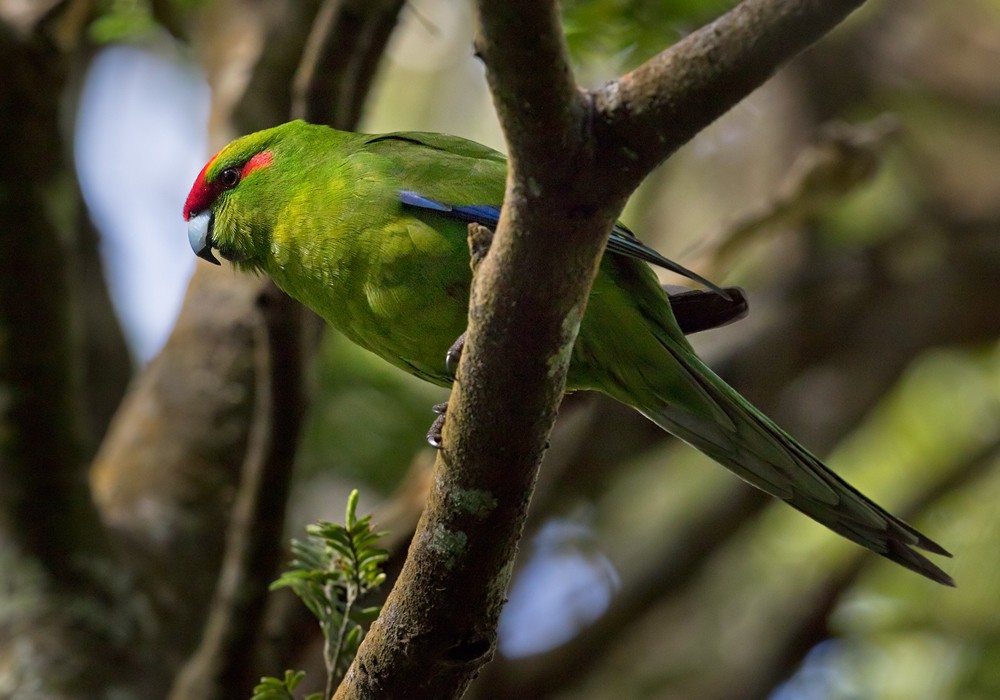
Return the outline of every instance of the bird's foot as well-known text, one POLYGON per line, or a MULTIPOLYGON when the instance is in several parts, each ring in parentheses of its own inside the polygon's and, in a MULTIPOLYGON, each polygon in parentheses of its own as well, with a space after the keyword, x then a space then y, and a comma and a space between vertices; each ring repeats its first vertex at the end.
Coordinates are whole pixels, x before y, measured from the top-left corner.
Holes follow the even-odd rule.
MULTIPOLYGON (((488 227, 475 223, 470 223, 468 227, 468 241, 470 253, 470 266, 474 273, 488 252, 492 242, 494 232, 488 227)), ((441 449, 443 438, 442 434, 448 403, 444 402, 435 405, 432 410, 437 415, 426 434, 427 441, 433 448, 441 449)), ((451 377, 456 376, 459 363, 464 347, 466 335, 464 331, 446 352, 445 361, 446 370, 451 377)))
MULTIPOLYGON (((492 243, 494 232, 487 227, 477 223, 470 223, 468 227, 468 242, 470 253, 470 265, 474 275, 479 265, 486 256, 492 243)), ((465 342, 466 335, 463 331, 446 353, 445 363, 448 374, 454 378, 457 372, 459 361, 461 357, 465 342)))
POLYGON ((432 411, 437 415, 426 434, 427 443, 436 449, 440 449, 442 445, 443 435, 442 435, 448 403, 444 402, 433 406, 432 411))

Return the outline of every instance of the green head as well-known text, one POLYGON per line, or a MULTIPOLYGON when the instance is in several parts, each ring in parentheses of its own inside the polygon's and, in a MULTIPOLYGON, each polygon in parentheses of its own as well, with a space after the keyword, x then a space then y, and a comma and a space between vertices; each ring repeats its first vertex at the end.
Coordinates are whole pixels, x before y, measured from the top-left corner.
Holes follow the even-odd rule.
POLYGON ((183 214, 189 226, 189 241, 196 255, 216 264, 220 264, 211 250, 216 249, 222 257, 247 270, 258 270, 262 268, 269 252, 276 213, 295 187, 304 161, 308 131, 317 127, 296 121, 239 138, 222 149, 207 163, 197 177, 185 202, 183 214))

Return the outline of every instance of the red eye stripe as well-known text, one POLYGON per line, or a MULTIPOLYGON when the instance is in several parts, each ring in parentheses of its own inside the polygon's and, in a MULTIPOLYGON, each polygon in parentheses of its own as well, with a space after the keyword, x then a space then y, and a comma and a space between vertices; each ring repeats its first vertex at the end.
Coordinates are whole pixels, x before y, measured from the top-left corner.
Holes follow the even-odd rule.
POLYGON ((244 179, 251 173, 256 170, 269 166, 273 160, 273 155, 271 151, 262 151, 251 158, 243 167, 241 171, 240 180, 244 179))

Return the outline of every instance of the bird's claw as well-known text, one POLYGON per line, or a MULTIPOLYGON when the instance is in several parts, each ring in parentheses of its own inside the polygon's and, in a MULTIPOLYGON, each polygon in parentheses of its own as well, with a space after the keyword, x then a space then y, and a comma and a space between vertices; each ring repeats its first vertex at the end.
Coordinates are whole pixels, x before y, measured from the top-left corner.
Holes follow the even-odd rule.
POLYGON ((445 421, 448 402, 443 402, 433 406, 432 411, 437 415, 427 432, 426 437, 428 444, 436 449, 441 449, 443 438, 443 426, 445 421))
POLYGON ((459 362, 464 348, 466 334, 463 332, 446 352, 445 363, 446 369, 449 375, 454 378, 456 376, 459 362))

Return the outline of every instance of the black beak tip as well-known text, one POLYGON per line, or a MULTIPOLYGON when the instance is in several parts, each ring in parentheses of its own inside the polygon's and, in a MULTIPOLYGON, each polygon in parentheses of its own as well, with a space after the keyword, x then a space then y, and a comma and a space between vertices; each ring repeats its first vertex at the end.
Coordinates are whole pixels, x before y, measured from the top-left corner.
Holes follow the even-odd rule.
POLYGON ((221 262, 216 258, 211 249, 211 248, 207 246, 200 251, 196 253, 197 257, 201 258, 213 264, 221 266, 221 262))

